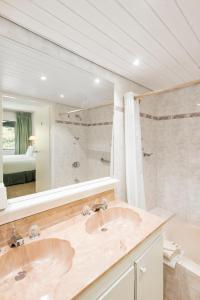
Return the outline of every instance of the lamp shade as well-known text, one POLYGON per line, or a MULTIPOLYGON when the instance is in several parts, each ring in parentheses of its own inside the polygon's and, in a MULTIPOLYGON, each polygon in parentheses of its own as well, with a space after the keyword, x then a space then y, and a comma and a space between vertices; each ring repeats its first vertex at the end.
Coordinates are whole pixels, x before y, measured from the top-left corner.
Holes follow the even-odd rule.
POLYGON ((35 141, 36 139, 36 137, 34 136, 30 136, 29 139, 29 141, 35 141))

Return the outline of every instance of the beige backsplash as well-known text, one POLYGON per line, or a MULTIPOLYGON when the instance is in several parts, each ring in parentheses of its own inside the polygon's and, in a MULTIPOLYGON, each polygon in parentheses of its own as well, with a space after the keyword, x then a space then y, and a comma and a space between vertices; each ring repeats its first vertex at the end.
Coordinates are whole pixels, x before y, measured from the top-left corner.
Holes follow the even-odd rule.
POLYGON ((79 200, 72 203, 48 210, 37 214, 20 219, 16 221, 5 224, 0 226, 0 247, 6 244, 10 238, 12 230, 13 224, 16 226, 17 232, 23 236, 26 236, 31 225, 36 224, 40 227, 41 230, 52 226, 56 224, 72 217, 80 213, 84 205, 89 205, 93 203, 97 203, 101 201, 102 198, 106 198, 108 201, 117 200, 115 196, 114 190, 111 190, 101 193, 79 200))

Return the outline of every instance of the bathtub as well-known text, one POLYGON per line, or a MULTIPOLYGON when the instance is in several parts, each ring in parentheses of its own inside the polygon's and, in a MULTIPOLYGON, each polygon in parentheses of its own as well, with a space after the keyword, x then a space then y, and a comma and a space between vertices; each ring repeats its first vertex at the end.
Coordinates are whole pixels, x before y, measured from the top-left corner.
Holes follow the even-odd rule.
POLYGON ((164 300, 200 300, 200 227, 193 225, 181 220, 177 217, 173 217, 165 226, 164 230, 164 234, 168 240, 174 241, 180 245, 184 251, 184 255, 180 261, 179 261, 174 269, 164 265, 164 300))

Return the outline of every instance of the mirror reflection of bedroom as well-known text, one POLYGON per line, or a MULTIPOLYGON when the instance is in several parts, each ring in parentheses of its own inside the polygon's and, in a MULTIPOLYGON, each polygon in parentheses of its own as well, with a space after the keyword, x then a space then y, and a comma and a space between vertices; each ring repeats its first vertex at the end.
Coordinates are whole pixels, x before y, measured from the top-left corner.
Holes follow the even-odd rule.
MULTIPOLYGON (((38 188, 36 184, 36 160, 38 160, 39 152, 37 148, 39 141, 36 141, 36 134, 39 139, 41 135, 39 135, 37 131, 41 130, 41 125, 39 119, 39 115, 42 107, 37 102, 20 99, 15 99, 11 96, 3 96, 2 108, 3 112, 2 128, 3 168, 3 178, 4 184, 7 188, 7 193, 8 199, 30 194, 35 193, 38 188)), ((43 109, 47 106, 43 105, 43 109)), ((46 151, 48 153, 48 145, 46 151)))
POLYGON ((0 108, 2 105, 2 117, 3 155, 2 159, 3 163, 0 167, 3 171, 3 179, 9 201, 15 201, 13 198, 78 183, 103 177, 110 176, 110 170, 113 112, 114 84, 101 76, 86 70, 71 63, 70 54, 64 49, 45 40, 50 50, 49 55, 43 53, 41 45, 43 39, 34 35, 34 39, 31 40, 31 47, 22 44, 11 39, 0 37, 0 66, 4 66, 0 70, 0 108))
POLYGON ((35 164, 35 158, 34 154, 33 149, 34 136, 32 130, 33 126, 32 121, 32 113, 12 110, 3 110, 3 176, 4 184, 7 188, 7 194, 8 198, 12 198, 21 195, 26 194, 30 194, 35 192, 35 171, 36 173, 35 164))

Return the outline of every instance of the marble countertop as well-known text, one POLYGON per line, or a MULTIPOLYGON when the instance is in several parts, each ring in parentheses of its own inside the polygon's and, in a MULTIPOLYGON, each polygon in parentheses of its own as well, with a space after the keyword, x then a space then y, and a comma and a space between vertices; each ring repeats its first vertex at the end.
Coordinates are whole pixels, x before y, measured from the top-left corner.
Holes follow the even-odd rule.
POLYGON ((0 255, 0 265, 4 255, 10 251, 18 251, 18 249, 41 240, 48 239, 59 239, 68 241, 73 249, 72 265, 68 272, 63 271, 57 276, 56 270, 53 266, 49 266, 49 270, 42 270, 38 278, 44 277, 44 283, 33 277, 30 286, 25 279, 23 284, 13 280, 12 286, 8 287, 8 283, 3 282, 0 277, 0 300, 17 299, 30 300, 70 300, 74 299, 85 289, 113 266, 125 256, 133 250, 155 231, 163 225, 167 221, 145 211, 135 208, 130 208, 125 202, 113 201, 109 203, 108 210, 112 208, 127 208, 135 214, 136 218, 136 223, 131 223, 129 215, 126 222, 120 218, 109 223, 109 227, 107 231, 94 230, 93 222, 86 228, 88 221, 95 214, 84 216, 80 214, 65 221, 50 227, 42 231, 40 237, 36 241, 32 241, 27 237, 25 240, 25 245, 13 250, 5 246, 0 255), (49 272, 52 272, 53 280, 53 285, 49 280, 50 276, 49 272))

